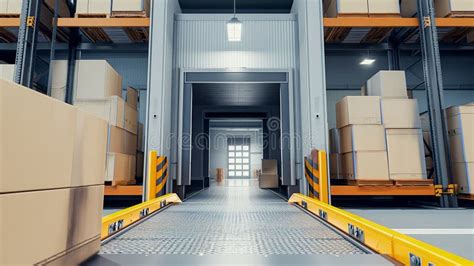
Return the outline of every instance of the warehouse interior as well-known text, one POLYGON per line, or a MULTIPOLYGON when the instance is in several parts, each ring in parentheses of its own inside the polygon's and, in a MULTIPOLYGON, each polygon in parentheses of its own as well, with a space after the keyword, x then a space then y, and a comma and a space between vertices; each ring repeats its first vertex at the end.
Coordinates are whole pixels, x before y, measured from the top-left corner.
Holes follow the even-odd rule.
POLYGON ((95 265, 163 264, 168 265, 314 265, 469 265, 473 263, 474 237, 474 139, 474 3, 463 0, 150 0, 0 0, 0 236, 0 265, 34 264, 95 265), (25 158, 37 158, 26 168, 25 158), (28 226, 33 216, 37 227, 28 226))

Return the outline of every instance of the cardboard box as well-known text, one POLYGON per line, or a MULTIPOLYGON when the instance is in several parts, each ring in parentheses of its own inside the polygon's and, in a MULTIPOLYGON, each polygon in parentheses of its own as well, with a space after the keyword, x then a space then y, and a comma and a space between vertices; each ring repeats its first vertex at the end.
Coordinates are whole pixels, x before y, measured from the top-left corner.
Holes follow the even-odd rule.
POLYGON ((389 180, 389 174, 387 158, 387 151, 360 151, 356 152, 347 153, 342 155, 342 175, 346 178, 352 179, 371 180, 389 180))
POLYGON ((140 151, 144 151, 144 145, 145 141, 144 138, 144 125, 142 123, 138 123, 138 134, 137 132, 138 139, 137 150, 140 151))
MULTIPOLYGON (((32 192, 0 194, 0 208, 2 215, 0 226, 0 249, 2 253, 0 257, 0 265, 26 265, 41 264, 49 261, 53 257, 72 250, 86 243, 90 243, 91 239, 100 240, 101 221, 103 201, 103 185, 95 186, 37 191, 32 192)), ((82 262, 100 250, 100 241, 95 241, 93 245, 89 247, 89 252, 78 254, 76 258, 82 262)))
POLYGON ((136 162, 136 157, 131 155, 114 153, 107 153, 107 165, 106 176, 105 181, 112 181, 117 183, 128 184, 135 180, 136 162))
POLYGON ((73 104, 81 110, 92 114, 106 121, 110 124, 121 128, 125 128, 125 103, 120 97, 114 96, 106 99, 96 100, 78 100, 73 104))
POLYGON ((340 129, 340 139, 341 153, 346 153, 354 151, 386 151, 385 134, 385 128, 381 125, 351 125, 340 129))
POLYGON ((107 14, 107 15, 111 13, 112 0, 77 0, 76 14, 107 14))
POLYGON ((399 15, 400 13, 400 5, 399 0, 368 0, 368 9, 369 15, 372 14, 382 14, 384 15, 388 14, 395 15, 399 15))
POLYGON ((15 66, 14 64, 0 64, 0 79, 3 79, 9 81, 14 82, 14 78, 15 66))
POLYGON ((0 14, 7 14, 8 6, 8 0, 0 0, 0 14))
POLYGON ((105 177, 105 172, 107 148, 108 126, 106 121, 89 114, 79 111, 77 117, 76 123, 75 142, 73 153, 72 170, 72 181, 71 186, 80 186, 99 185, 103 184, 105 177))
POLYGON ((338 128, 334 128, 329 130, 329 152, 330 154, 337 153, 341 153, 340 138, 340 131, 338 128))
POLYGON ((420 118, 419 113, 417 100, 413 99, 382 99, 381 104, 382 122, 385 128, 404 128, 409 129, 420 128, 422 127, 420 118))
POLYGON ((124 121, 123 128, 128 131, 136 135, 138 132, 138 113, 137 109, 131 107, 127 104, 125 104, 124 107, 124 112, 125 110, 124 117, 124 121))
POLYGON ((346 96, 340 101, 336 105, 336 123, 338 128, 344 127, 348 125, 365 124, 369 124, 380 125, 381 123, 380 101, 380 97, 376 96, 346 96))
POLYGON ((421 129, 386 129, 387 143, 387 147, 389 163, 390 178, 395 180, 418 179, 427 179, 425 156, 424 150, 423 137, 421 129))
POLYGON ((402 17, 415 17, 418 11, 417 2, 418 1, 410 0, 401 0, 401 13, 402 17))
POLYGON ((93 100, 97 99, 102 100, 112 96, 116 96, 121 97, 122 85, 122 78, 118 72, 105 60, 79 60, 76 64, 76 71, 77 71, 75 83, 76 83, 75 90, 76 95, 75 100, 93 100))
POLYGON ((136 12, 145 11, 147 15, 149 15, 150 5, 150 0, 112 0, 112 11, 115 12, 136 12))
POLYGON ((126 103, 131 107, 136 110, 138 110, 139 95, 139 91, 131 87, 128 87, 126 91, 126 95, 125 100, 126 98, 126 103))
POLYGON ((330 154, 330 175, 331 179, 342 179, 343 177, 341 170, 342 168, 342 161, 341 154, 330 154))
POLYGON ((434 2, 436 14, 437 17, 446 17, 450 15, 454 12, 474 12, 474 3, 470 0, 435 0, 434 2))
POLYGON ((21 12, 22 4, 22 0, 8 0, 7 3, 7 14, 20 14, 21 12))
POLYGON ((115 153, 131 155, 135 156, 137 151, 137 136, 123 129, 113 126, 109 126, 108 141, 108 153, 115 153))
POLYGON ((77 110, 76 108, 14 83, 6 81, 0 79, 0 137, 0 193, 67 187, 71 186, 71 178, 77 110))
POLYGON ((221 182, 224 181, 225 177, 225 170, 222 168, 216 168, 216 180, 217 182, 221 182))
POLYGON ((452 169, 454 180, 455 183, 458 184, 459 192, 465 194, 474 194, 474 162, 456 162, 452 164, 452 169))
POLYGON ((450 147, 451 161, 454 162, 474 162, 474 105, 465 105, 463 106, 459 106, 448 108, 446 112, 450 147))
POLYGON ((342 15, 355 15, 368 16, 368 4, 367 0, 330 0, 329 3, 326 15, 326 17, 336 17, 342 15))
POLYGON ((379 96, 383 98, 391 98, 408 99, 405 72, 403 71, 380 71, 370 78, 367 82, 367 96, 379 96))

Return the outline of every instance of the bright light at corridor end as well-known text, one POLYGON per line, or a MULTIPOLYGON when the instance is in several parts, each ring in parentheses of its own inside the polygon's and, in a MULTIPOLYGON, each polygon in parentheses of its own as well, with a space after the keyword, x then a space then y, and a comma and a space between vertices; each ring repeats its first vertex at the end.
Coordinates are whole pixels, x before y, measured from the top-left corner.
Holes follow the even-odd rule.
POLYGON ((241 22, 235 17, 234 17, 229 21, 227 23, 227 29, 228 41, 231 42, 239 42, 241 41, 242 31, 242 22, 241 22))
POLYGON ((376 61, 375 59, 365 58, 360 62, 360 65, 371 65, 376 61))

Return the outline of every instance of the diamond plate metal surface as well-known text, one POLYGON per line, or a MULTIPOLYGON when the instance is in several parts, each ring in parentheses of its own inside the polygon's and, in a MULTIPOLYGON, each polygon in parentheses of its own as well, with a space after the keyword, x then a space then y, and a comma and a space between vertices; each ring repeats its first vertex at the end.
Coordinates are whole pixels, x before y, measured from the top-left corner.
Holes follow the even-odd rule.
POLYGON ((329 254, 333 255, 354 254, 365 254, 365 252, 317 220, 295 207, 288 204, 270 191, 262 190, 254 186, 241 186, 237 187, 225 186, 212 186, 207 190, 202 192, 180 205, 174 206, 152 217, 146 221, 102 246, 101 254, 160 254, 199 255, 232 254, 279 255, 312 254, 329 254))

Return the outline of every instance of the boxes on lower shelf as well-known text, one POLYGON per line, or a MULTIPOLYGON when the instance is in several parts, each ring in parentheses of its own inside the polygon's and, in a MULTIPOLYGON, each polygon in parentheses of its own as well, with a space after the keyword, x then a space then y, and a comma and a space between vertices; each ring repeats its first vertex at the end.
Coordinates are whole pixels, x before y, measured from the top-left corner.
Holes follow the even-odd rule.
POLYGON ((346 96, 340 101, 336 104, 336 122, 338 129, 348 125, 353 125, 362 124, 366 125, 370 124, 379 125, 381 124, 380 97, 376 96, 346 96))
POLYGON ((353 179, 389 180, 389 173, 387 157, 387 151, 359 151, 357 152, 346 153, 342 155, 342 164, 341 175, 346 178, 353 179))
POLYGON ((108 152, 113 153, 117 153, 131 155, 135 156, 137 149, 137 136, 123 129, 113 126, 109 126, 108 152))
POLYGON ((135 181, 136 165, 136 157, 131 155, 115 153, 107 153, 107 165, 106 176, 105 181, 110 181, 114 184, 130 184, 135 181))
POLYGON ((105 162, 107 131, 107 126, 106 122, 91 115, 85 114, 74 107, 14 83, 0 79, 0 126, 2 130, 0 136, 0 193, 60 188, 75 186, 84 186, 96 184, 102 184, 105 174, 105 162))
POLYGON ((385 128, 381 125, 350 125, 340 129, 340 141, 341 153, 346 153, 354 151, 386 151, 385 134, 385 128))
POLYGON ((423 137, 421 129, 386 129, 388 158, 390 174, 390 178, 395 180, 414 179, 426 179, 427 177, 425 159, 423 137))
POLYGON ((67 256, 67 264, 79 264, 100 250, 100 236, 104 185, 92 186, 16 193, 0 194, 0 207, 2 214, 2 223, 0 223, 0 245, 2 253, 0 257, 0 265, 34 265, 60 261, 67 256), (69 256, 74 252, 74 257, 69 256), (27 217, 35 217, 30 219, 27 217))

